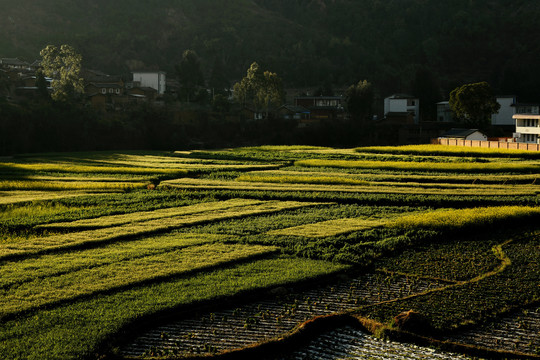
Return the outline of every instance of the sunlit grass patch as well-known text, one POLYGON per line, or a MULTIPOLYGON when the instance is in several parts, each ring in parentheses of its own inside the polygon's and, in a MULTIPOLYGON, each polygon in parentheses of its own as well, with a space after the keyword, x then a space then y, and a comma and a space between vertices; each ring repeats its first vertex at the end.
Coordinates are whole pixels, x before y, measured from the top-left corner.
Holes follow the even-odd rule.
POLYGON ((369 185, 369 182, 356 178, 340 176, 308 175, 310 174, 301 175, 297 174, 285 175, 267 175, 259 173, 250 173, 241 175, 236 178, 237 181, 256 182, 281 183, 297 183, 320 184, 336 184, 359 185, 369 185))
POLYGON ((97 173, 106 174, 128 174, 145 175, 152 174, 169 175, 182 176, 187 174, 189 170, 175 168, 171 169, 123 166, 106 166, 84 165, 65 163, 50 163, 44 162, 42 163, 0 163, 0 172, 7 172, 25 171, 32 172, 43 172, 84 173, 93 174, 97 173))
POLYGON ((423 145, 386 146, 359 147, 355 149, 356 152, 363 153, 399 154, 433 155, 437 155, 442 156, 447 155, 456 156, 502 156, 500 157, 510 156, 532 158, 540 158, 540 153, 522 150, 469 147, 456 146, 434 145, 423 145))
POLYGON ((406 215, 396 219, 389 223, 388 226, 406 230, 418 228, 423 228, 439 230, 457 229, 472 226, 485 226, 506 220, 515 219, 528 219, 532 221, 538 221, 540 218, 540 207, 520 206, 501 206, 497 207, 480 207, 469 209, 444 209, 428 212, 406 215))
POLYGON ((268 232, 269 235, 281 235, 294 236, 315 237, 313 238, 331 236, 382 226, 387 222, 387 220, 379 219, 349 218, 342 219, 338 219, 309 224, 275 230, 268 232))
POLYGON ((122 191, 146 188, 150 182, 114 182, 92 181, 51 181, 29 180, 15 180, 13 181, 0 181, 0 191, 13 190, 32 190, 55 191, 83 190, 94 191, 98 190, 111 191, 122 191))
POLYGON ((208 202, 192 205, 148 211, 106 216, 90 219, 85 219, 68 222, 52 223, 38 226, 44 228, 60 228, 67 229, 95 227, 103 227, 116 226, 134 222, 138 222, 152 220, 169 217, 194 214, 204 212, 242 207, 253 205, 263 204, 262 200, 238 199, 215 202, 208 202))
POLYGON ((250 205, 191 214, 150 220, 143 222, 137 222, 115 227, 111 227, 43 237, 36 237, 16 242, 8 242, 0 245, 0 258, 25 255, 37 254, 53 250, 63 249, 95 243, 120 240, 125 238, 167 231, 182 227, 214 221, 276 212, 288 209, 294 209, 318 204, 314 203, 288 201, 266 201, 260 204, 250 205))
POLYGON ((73 197, 85 196, 89 194, 86 192, 59 192, 37 191, 15 190, 13 191, 0 191, 0 205, 6 205, 29 202, 39 201, 43 201, 73 197))
POLYGON ((269 254, 274 252, 278 249, 266 246, 225 244, 216 243, 190 247, 175 251, 133 259, 101 266, 86 268, 60 275, 47 277, 26 282, 3 291, 0 300, 0 317, 57 302, 75 298, 93 293, 141 283, 147 281, 180 274, 227 263, 233 261, 245 260, 257 255, 269 254))
POLYGON ((327 147, 314 146, 304 145, 261 145, 263 146, 249 147, 244 147, 233 149, 236 151, 244 151, 248 150, 253 151, 253 150, 258 151, 298 151, 325 150, 332 149, 327 147))
POLYGON ((0 289, 11 285, 21 283, 40 278, 68 273, 82 269, 107 265, 177 250, 188 247, 230 239, 229 235, 211 234, 170 233, 131 241, 116 243, 97 248, 47 255, 16 261, 5 262, 4 266, 0 266, 0 289))
POLYGON ((399 171, 414 171, 437 172, 445 171, 452 172, 505 172, 528 173, 540 171, 540 164, 532 162, 491 162, 473 163, 455 162, 457 163, 417 162, 383 161, 347 160, 330 160, 308 159, 306 160, 300 160, 295 162, 295 166, 312 167, 327 167, 346 168, 369 169, 381 169, 399 171))

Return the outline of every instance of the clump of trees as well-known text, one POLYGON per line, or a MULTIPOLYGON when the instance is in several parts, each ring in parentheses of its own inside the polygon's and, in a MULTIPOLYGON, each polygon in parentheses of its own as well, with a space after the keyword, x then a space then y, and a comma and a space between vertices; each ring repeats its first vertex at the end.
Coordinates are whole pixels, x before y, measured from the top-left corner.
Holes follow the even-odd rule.
POLYGON ((247 71, 246 76, 239 82, 234 85, 234 94, 237 101, 244 105, 250 105, 254 106, 256 110, 261 110, 268 113, 271 108, 279 106, 283 104, 285 96, 282 79, 275 73, 268 71, 264 71, 259 67, 258 63, 254 62, 247 71))
POLYGON ((364 124, 371 119, 373 111, 372 111, 374 96, 373 87, 371 83, 366 80, 362 80, 355 84, 351 85, 346 91, 345 95, 347 107, 351 117, 358 124, 364 124))
POLYGON ((499 111, 500 105, 497 101, 492 89, 487 82, 477 82, 479 83, 466 84, 456 88, 450 93, 449 105, 458 118, 470 126, 484 129, 490 125, 491 116, 499 111))
POLYGON ((39 53, 42 57, 41 64, 42 74, 53 79, 51 85, 53 90, 51 96, 55 100, 64 101, 84 92, 83 79, 80 74, 82 63, 82 57, 71 45, 61 45, 59 48, 53 45, 48 45, 39 53))

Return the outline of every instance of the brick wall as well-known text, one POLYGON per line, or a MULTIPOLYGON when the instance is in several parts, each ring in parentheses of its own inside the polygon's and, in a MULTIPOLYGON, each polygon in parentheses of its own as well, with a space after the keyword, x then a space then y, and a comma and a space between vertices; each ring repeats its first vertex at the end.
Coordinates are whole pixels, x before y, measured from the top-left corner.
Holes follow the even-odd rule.
POLYGON ((511 142, 487 141, 471 140, 451 139, 445 138, 436 138, 431 141, 432 145, 433 144, 452 146, 477 147, 486 148, 507 149, 511 149, 533 151, 540 151, 540 145, 536 144, 523 143, 511 142))

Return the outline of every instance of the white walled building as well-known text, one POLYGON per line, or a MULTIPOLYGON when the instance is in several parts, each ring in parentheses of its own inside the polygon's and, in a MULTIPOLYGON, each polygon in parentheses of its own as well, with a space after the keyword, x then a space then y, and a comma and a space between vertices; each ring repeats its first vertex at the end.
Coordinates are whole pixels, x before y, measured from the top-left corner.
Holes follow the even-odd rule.
POLYGON ((540 114, 540 108, 539 104, 522 104, 517 102, 517 97, 512 95, 510 96, 496 96, 497 102, 501 105, 498 114, 492 114, 492 125, 506 125, 515 126, 515 118, 512 117, 516 114, 540 114))
POLYGON ((516 129, 515 137, 517 142, 529 143, 540 144, 540 115, 534 114, 517 114, 512 116, 515 121, 516 129))
POLYGON ((477 129, 452 128, 440 137, 443 138, 454 139, 465 140, 472 140, 487 141, 488 137, 477 129))
POLYGON ((508 125, 512 126, 515 122, 512 116, 516 113, 516 96, 510 95, 512 96, 497 96, 496 101, 500 104, 500 108, 498 113, 492 115, 491 124, 494 125, 508 125))
POLYGON ((162 96, 165 92, 166 86, 166 73, 162 71, 153 71, 155 72, 147 71, 141 71, 137 72, 133 72, 133 83, 139 83, 141 87, 149 87, 157 90, 158 94, 162 96))
POLYGON ((418 123, 420 110, 419 105, 419 99, 409 95, 399 94, 394 94, 384 99, 384 113, 386 117, 390 113, 408 113, 413 115, 414 119, 414 123, 418 123))

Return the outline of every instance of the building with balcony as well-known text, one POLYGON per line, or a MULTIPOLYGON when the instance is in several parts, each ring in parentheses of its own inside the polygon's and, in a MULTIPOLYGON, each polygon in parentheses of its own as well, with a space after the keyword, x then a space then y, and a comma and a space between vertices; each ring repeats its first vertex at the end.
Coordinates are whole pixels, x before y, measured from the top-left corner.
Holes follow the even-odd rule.
POLYGON ((516 129, 514 136, 517 142, 529 143, 540 144, 540 115, 532 114, 516 114, 512 116, 515 121, 516 129))

